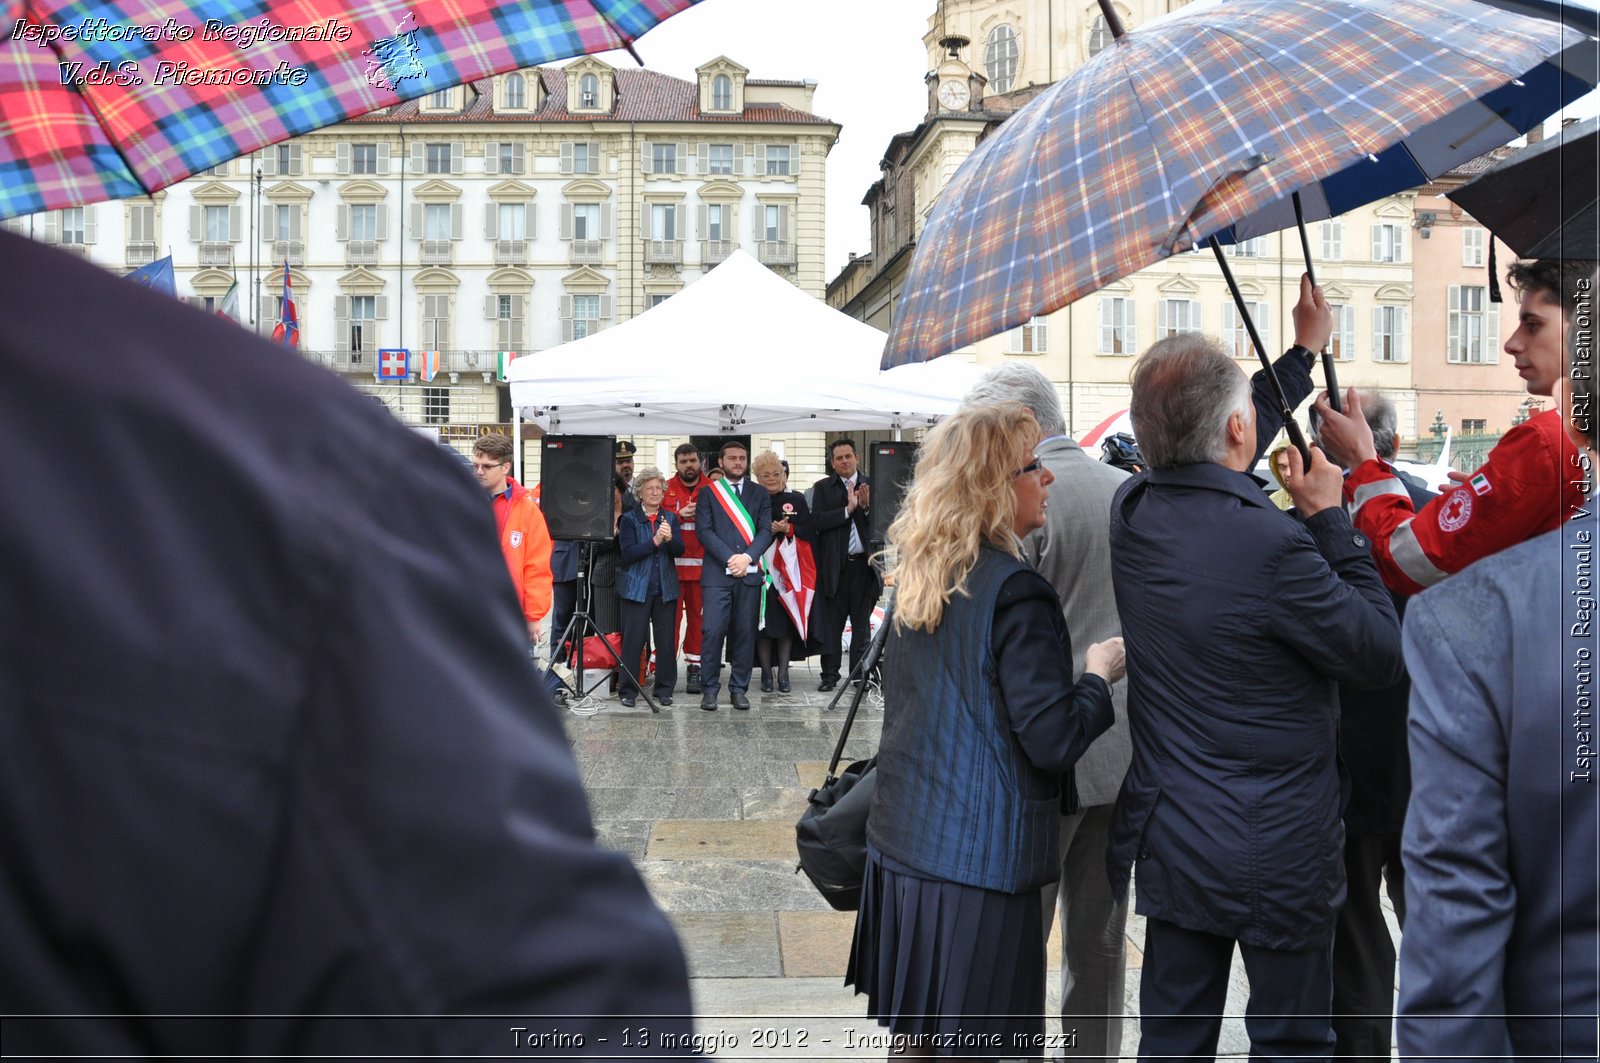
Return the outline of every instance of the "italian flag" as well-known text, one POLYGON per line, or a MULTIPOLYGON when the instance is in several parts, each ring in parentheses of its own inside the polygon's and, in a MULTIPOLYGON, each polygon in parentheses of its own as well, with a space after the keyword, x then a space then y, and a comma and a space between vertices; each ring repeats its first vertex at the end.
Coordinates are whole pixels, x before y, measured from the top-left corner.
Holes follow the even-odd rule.
POLYGON ((508 372, 512 362, 518 355, 518 352, 512 351, 502 351, 498 353, 497 376, 499 380, 504 381, 508 379, 508 372))

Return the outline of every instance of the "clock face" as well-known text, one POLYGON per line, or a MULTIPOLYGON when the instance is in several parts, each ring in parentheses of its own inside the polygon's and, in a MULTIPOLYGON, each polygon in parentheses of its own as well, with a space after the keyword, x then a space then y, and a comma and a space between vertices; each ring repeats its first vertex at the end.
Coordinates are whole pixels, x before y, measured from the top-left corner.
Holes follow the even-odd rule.
POLYGON ((957 81, 947 81, 942 84, 938 93, 939 100, 945 107, 951 110, 959 110, 965 108, 970 98, 967 86, 957 81))

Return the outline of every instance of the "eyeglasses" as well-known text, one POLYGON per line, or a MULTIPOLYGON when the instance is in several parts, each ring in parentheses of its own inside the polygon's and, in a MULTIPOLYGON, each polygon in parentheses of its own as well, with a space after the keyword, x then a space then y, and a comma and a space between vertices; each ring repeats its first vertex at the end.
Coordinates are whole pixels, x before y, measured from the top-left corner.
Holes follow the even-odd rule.
POLYGON ((488 471, 501 466, 510 464, 508 462, 502 461, 485 463, 473 461, 473 468, 484 471, 488 471))
POLYGON ((1015 471, 1012 475, 1013 479, 1032 473, 1040 471, 1043 467, 1042 460, 1036 457, 1029 464, 1015 471))

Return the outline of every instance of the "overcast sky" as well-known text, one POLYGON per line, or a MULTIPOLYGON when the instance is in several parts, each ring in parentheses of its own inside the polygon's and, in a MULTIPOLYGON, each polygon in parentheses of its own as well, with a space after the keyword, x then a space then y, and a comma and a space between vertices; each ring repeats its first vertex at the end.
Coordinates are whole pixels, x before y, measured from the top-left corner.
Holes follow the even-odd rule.
MULTIPOLYGON (((860 199, 879 175, 878 166, 890 135, 915 128, 926 112, 927 54, 921 39, 937 0, 702 0, 697 6, 666 21, 635 44, 648 69, 693 81, 695 67, 722 54, 749 68, 754 79, 816 80, 815 112, 844 127, 827 163, 826 278, 832 280, 852 252, 869 252, 868 214, 860 199)), ((1592 93, 1567 113, 1585 117, 1600 112, 1600 97, 1592 93)), ((635 65, 626 52, 605 53, 604 58, 615 65, 635 65)), ((1572 0, 1589 7, 1600 6, 1600 0, 1572 0)))

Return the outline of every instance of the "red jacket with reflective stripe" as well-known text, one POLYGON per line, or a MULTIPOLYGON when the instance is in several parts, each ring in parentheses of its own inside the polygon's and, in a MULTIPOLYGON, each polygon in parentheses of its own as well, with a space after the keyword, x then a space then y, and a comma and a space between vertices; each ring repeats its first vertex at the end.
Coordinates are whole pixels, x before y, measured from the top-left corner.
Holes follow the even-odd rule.
POLYGON ((1469 482, 1446 490, 1416 512, 1407 491, 1382 460, 1365 461, 1346 477, 1344 492, 1355 526, 1372 540, 1374 557, 1385 583, 1396 592, 1413 595, 1480 559, 1558 527, 1583 507, 1585 475, 1576 449, 1566 437, 1559 411, 1549 410, 1512 429, 1496 445, 1469 482))
POLYGON ((684 548, 682 555, 674 558, 676 574, 680 581, 700 581, 703 558, 703 547, 695 530, 696 522, 694 518, 685 519, 681 515, 681 508, 695 502, 700 489, 706 482, 703 476, 693 487, 684 485, 679 476, 673 475, 667 478, 667 488, 661 507, 679 516, 682 540, 684 548))
POLYGON ((528 620, 541 620, 551 609, 553 590, 551 558, 553 544, 534 494, 508 477, 509 493, 503 492, 492 499, 502 549, 521 609, 528 620))

